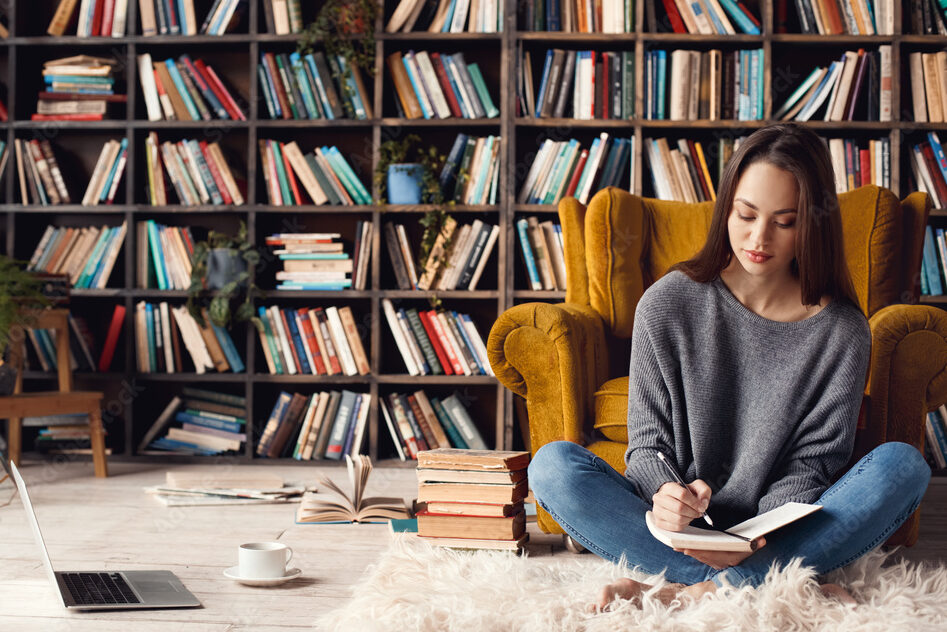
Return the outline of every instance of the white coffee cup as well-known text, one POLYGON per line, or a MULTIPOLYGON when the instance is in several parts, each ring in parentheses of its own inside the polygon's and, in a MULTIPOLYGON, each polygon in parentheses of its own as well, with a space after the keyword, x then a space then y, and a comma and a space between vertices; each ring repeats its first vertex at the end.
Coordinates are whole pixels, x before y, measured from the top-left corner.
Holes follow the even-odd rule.
POLYGON ((241 577, 252 579, 265 579, 285 577, 287 565, 293 556, 293 550, 284 544, 277 542, 258 542, 239 545, 238 553, 239 573, 241 577))

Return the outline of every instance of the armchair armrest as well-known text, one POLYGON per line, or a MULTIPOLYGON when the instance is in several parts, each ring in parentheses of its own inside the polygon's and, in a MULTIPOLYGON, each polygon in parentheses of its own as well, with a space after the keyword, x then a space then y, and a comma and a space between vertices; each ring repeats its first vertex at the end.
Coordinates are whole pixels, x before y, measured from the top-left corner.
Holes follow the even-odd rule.
POLYGON ((900 305, 887 306, 875 313, 869 320, 872 336, 872 345, 868 389, 870 399, 868 428, 872 446, 888 441, 901 441, 921 448, 924 434, 923 419, 925 413, 947 402, 947 315, 941 310, 930 306, 900 305))
POLYGON ((593 414, 593 396, 597 388, 607 379, 608 361, 604 321, 591 307, 568 303, 528 303, 511 307, 499 317, 491 329, 487 344, 488 358, 499 381, 510 390, 526 399, 530 430, 531 449, 533 453, 546 443, 563 439, 583 444, 583 431, 593 414))

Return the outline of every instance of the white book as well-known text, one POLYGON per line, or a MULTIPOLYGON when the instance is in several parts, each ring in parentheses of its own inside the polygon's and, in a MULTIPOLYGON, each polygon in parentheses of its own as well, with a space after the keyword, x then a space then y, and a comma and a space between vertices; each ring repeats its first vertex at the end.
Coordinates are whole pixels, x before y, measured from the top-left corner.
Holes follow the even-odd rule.
POLYGON ((547 153, 556 142, 546 138, 534 158, 517 200, 517 204, 525 204, 531 193, 546 153, 547 153))
POLYGON ((418 3, 424 4, 425 0, 401 0, 392 14, 385 28, 385 32, 390 33, 394 33, 400 30, 414 10, 418 3))
POLYGON ((466 24, 470 6, 470 0, 457 0, 449 32, 454 33, 460 33, 464 31, 464 25, 466 24))
POLYGON ((934 175, 930 173, 926 162, 918 150, 912 149, 912 155, 917 166, 917 171, 921 178, 916 181, 922 182, 925 189, 934 202, 934 208, 942 208, 946 201, 940 199, 932 179, 934 175))
POLYGON ((291 33, 289 18, 288 0, 272 0, 272 6, 274 26, 277 35, 286 35, 291 33))
POLYGON ((837 97, 832 105, 831 113, 828 120, 838 122, 842 121, 844 117, 844 110, 845 104, 848 94, 851 89, 858 58, 858 53, 851 51, 845 51, 845 62, 839 80, 839 85, 837 97))
POLYGON ((395 224, 396 234, 398 238, 399 246, 401 248, 409 279, 413 287, 417 287, 418 277, 417 272, 412 251, 408 242, 405 229, 403 224, 395 224))
POLYGON ((125 237, 127 229, 127 222, 123 221, 113 242, 103 260, 103 271, 96 284, 97 289, 104 289, 106 285, 117 258, 125 237))
POLYGON ((494 225, 489 236, 471 280, 467 289, 471 290, 475 290, 482 273, 498 238, 500 230, 498 225, 494 225))
POLYGON ((312 426, 319 400, 319 394, 313 393, 308 400, 294 450, 293 456, 298 455, 301 461, 302 454, 310 429, 312 426))
POLYGON ((323 391, 315 395, 317 402, 312 421, 308 430, 300 455, 302 460, 310 460, 312 457, 316 439, 323 423, 328 423, 323 419, 327 406, 330 397, 328 392, 323 391))
POLYGON ((348 376, 358 375, 358 369, 346 336, 343 324, 340 318, 337 306, 332 306, 325 309, 326 314, 334 344, 337 351, 344 374, 348 376))
MULTIPOLYGON (((421 73, 416 59, 416 55, 413 51, 409 51, 402 56, 403 62, 410 70, 410 74, 414 75, 415 81, 412 85, 422 110, 426 114, 437 115, 429 97, 429 93, 433 87, 428 86, 421 73)), ((431 118, 428 115, 424 118, 431 118)))
POLYGON ((168 305, 166 301, 161 301, 159 305, 161 324, 161 331, 165 361, 166 373, 174 373, 174 359, 172 347, 170 322, 168 305))
POLYGON ((716 33, 706 11, 706 6, 699 0, 685 0, 685 3, 689 1, 690 9, 694 17, 699 33, 703 34, 712 35, 716 33))
POLYGON ((79 7, 76 35, 79 37, 89 37, 91 34, 91 25, 89 21, 89 5, 95 0, 81 0, 79 7))
POLYGON ((441 87, 427 51, 422 51, 415 54, 415 62, 420 70, 422 79, 430 94, 434 111, 438 118, 443 119, 449 118, 452 116, 449 105, 441 87))
POLYGON ((289 344, 289 336, 284 327, 278 306, 269 306, 268 311, 275 326, 275 333, 279 336, 281 349, 283 354, 283 361, 288 373, 292 375, 302 371, 296 367, 289 344))
POLYGON ((464 247, 471 231, 471 225, 465 224, 456 231, 454 239, 454 242, 449 255, 447 266, 442 272, 438 280, 436 289, 441 290, 446 290, 450 289, 447 283, 449 277, 456 264, 460 252, 464 247))
POLYGON ((445 283, 445 289, 450 290, 456 289, 456 285, 459 277, 474 246, 478 236, 484 224, 481 220, 477 219, 473 223, 458 254, 456 260, 452 259, 451 265, 446 273, 448 278, 445 283))
POLYGON ((437 312, 434 317, 439 320, 445 338, 453 354, 457 357, 464 374, 465 375, 470 375, 474 372, 468 364, 461 349, 462 341, 457 341, 449 325, 448 319, 450 317, 443 312, 437 312))
POLYGON ((389 430, 389 432, 396 450, 401 461, 406 461, 407 459, 393 421, 390 414, 386 403, 383 398, 379 398, 379 407, 381 408, 385 423, 389 430))
POLYGON ((104 179, 105 163, 108 156, 110 144, 116 141, 109 140, 102 147, 85 192, 80 205, 86 206, 94 204, 94 200, 97 200, 96 193, 99 187, 99 181, 104 179))
POLYGON ((829 142, 830 155, 832 160, 836 187, 836 193, 844 193, 847 189, 844 155, 844 139, 832 138, 829 142))
POLYGON ((382 305, 388 324, 408 371, 409 375, 419 375, 420 371, 407 344, 396 314, 390 299, 382 298, 382 305))
POLYGON ((350 448, 350 455, 354 456, 361 453, 362 447, 364 440, 367 423, 368 414, 370 409, 371 397, 370 393, 362 393, 360 396, 362 400, 359 410, 358 416, 355 422, 355 429, 353 442, 350 448))
POLYGON ((129 0, 115 0, 111 33, 111 37, 121 37, 125 35, 129 0))
POLYGON ((556 141, 552 151, 547 155, 537 180, 533 197, 540 199, 544 198, 550 187, 553 175, 562 161, 568 145, 568 141, 556 141))
POLYGON ((201 335, 197 324, 188 312, 186 306, 171 307, 171 313, 176 319, 182 339, 195 367, 196 373, 201 374, 205 373, 206 369, 215 367, 201 335))
MULTIPOLYGON (((183 0, 186 26, 186 32, 181 33, 187 35, 197 35, 197 25, 194 4, 194 0, 183 0)), ((119 2, 122 0, 117 0, 115 1, 119 2)))
POLYGON ((708 9, 712 10, 718 19, 722 24, 724 28, 725 34, 732 35, 737 34, 729 19, 718 0, 707 0, 708 9))
POLYGON ((587 164, 592 164, 592 168, 587 179, 583 185, 583 189, 578 199, 583 204, 587 204, 595 174, 598 170, 602 161, 608 144, 609 134, 605 132, 600 134, 600 142, 594 158, 590 155, 587 164))
POLYGON ((690 68, 691 56, 688 50, 677 49, 671 52, 671 69, 670 76, 671 80, 669 105, 670 109, 669 116, 670 120, 684 120, 688 117, 690 89, 690 68))
POLYGON ((474 350, 481 362, 487 375, 491 376, 495 376, 492 368, 490 364, 486 349, 482 339, 473 322, 461 316, 459 320, 464 327, 467 334, 474 346, 474 350))

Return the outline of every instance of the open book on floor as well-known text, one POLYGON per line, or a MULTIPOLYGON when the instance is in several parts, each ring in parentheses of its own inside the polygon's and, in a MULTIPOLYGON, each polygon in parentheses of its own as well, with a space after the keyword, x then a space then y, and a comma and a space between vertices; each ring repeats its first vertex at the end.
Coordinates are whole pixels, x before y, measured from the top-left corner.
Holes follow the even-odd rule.
MULTIPOLYGON (((646 515, 646 522, 651 534, 660 541, 673 548, 685 549, 725 551, 753 551, 756 547, 755 543, 742 540, 722 531, 716 531, 689 526, 678 532, 670 531, 659 527, 654 524, 652 512, 648 511, 646 515)), ((726 530, 753 540, 821 509, 821 505, 790 502, 779 507, 749 519, 726 530)))
POLYGON ((365 455, 358 455, 354 458, 345 455, 348 473, 353 492, 351 496, 347 494, 331 480, 324 476, 320 476, 320 482, 338 498, 332 498, 322 494, 308 494, 304 496, 296 515, 296 524, 307 524, 384 522, 390 519, 400 519, 412 517, 402 497, 363 497, 372 468, 371 459, 365 455))

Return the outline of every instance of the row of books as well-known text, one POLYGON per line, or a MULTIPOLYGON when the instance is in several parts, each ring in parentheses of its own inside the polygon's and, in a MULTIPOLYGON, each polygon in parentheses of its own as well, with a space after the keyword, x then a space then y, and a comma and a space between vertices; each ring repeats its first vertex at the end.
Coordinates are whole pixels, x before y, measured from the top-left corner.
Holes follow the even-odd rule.
POLYGON ((422 389, 408 394, 394 392, 379 398, 380 408, 399 457, 402 461, 418 459, 420 453, 430 449, 447 448, 465 448, 487 449, 484 439, 463 403, 462 397, 456 392, 445 398, 429 397, 422 389))
POLYGON ((367 375, 371 371, 351 307, 283 308, 273 305, 268 307, 258 306, 259 321, 258 330, 261 345, 270 374, 355 375, 367 375))
POLYGON ((459 226, 452 217, 448 217, 444 222, 426 259, 416 266, 408 241, 404 225, 387 222, 383 227, 387 247, 393 266, 399 289, 440 290, 475 290, 487 261, 499 237, 499 226, 485 223, 479 219, 470 224, 459 226))
POLYGON ((471 32, 478 33, 495 33, 503 31, 504 7, 503 1, 497 0, 400 0, 385 27, 387 33, 419 31, 453 33, 471 32))
POLYGON ((534 101, 532 64, 529 52, 524 52, 520 66, 522 86, 518 84, 519 114, 542 118, 563 117, 570 113, 573 119, 615 119, 632 118, 634 110, 634 51, 615 52, 587 50, 582 51, 551 49, 546 52, 538 93, 534 101))
POLYGON ((533 160, 517 200, 517 204, 556 204, 562 197, 573 196, 585 205, 592 193, 608 186, 623 186, 630 181, 626 174, 633 173, 634 138, 610 138, 610 133, 604 132, 593 140, 589 149, 582 149, 580 141, 573 139, 565 141, 544 140, 533 160))
POLYGON ((76 55, 47 61, 43 65, 44 90, 39 93, 36 112, 30 118, 36 121, 63 120, 93 121, 105 119, 109 103, 126 101, 127 96, 114 93, 115 78, 111 74, 116 63, 114 59, 84 55, 76 55))
POLYGON ((258 139, 262 170, 269 204, 274 205, 324 204, 341 205, 368 205, 373 202, 370 193, 337 147, 323 145, 304 155, 295 141, 284 143, 270 139, 258 139), (303 193, 308 196, 308 201, 303 197, 303 193))
POLYGON ((16 138, 14 142, 16 157, 16 166, 21 200, 23 204, 38 204, 43 206, 70 203, 71 199, 58 163, 53 152, 50 142, 46 139, 39 140, 35 138, 30 140, 16 138))
POLYGON ((516 227, 530 288, 534 290, 566 290, 566 268, 564 258, 564 248, 561 225, 548 220, 540 222, 535 215, 517 220, 516 227))
POLYGON ((828 142, 835 177, 837 193, 842 193, 871 183, 890 189, 890 144, 887 138, 869 140, 867 148, 860 146, 859 141, 852 139, 831 138, 828 142))
POLYGON ((28 263, 27 269, 33 271, 69 275, 71 285, 75 288, 105 288, 126 235, 126 222, 119 226, 59 227, 47 226, 28 263))
MULTIPOLYGON (((124 323, 125 309, 124 305, 115 305, 106 335, 96 360, 93 353, 97 348, 96 342, 88 326, 86 319, 80 316, 68 315, 68 321, 71 332, 69 337, 70 347, 70 366, 73 371, 104 372, 110 369, 119 337, 124 323)), ((27 332, 40 367, 44 371, 55 371, 58 365, 55 341, 56 331, 52 330, 27 328, 27 332)), ((25 361, 29 369, 29 354, 25 361)))
POLYGON ((114 202, 127 160, 127 138, 122 138, 121 141, 112 139, 106 142, 101 150, 82 201, 83 206, 98 205, 101 201, 110 204, 114 202))
POLYGON ((391 300, 385 297, 382 301, 383 311, 400 353, 410 375, 494 375, 488 360, 485 346, 481 337, 469 315, 446 310, 395 309, 391 300))
POLYGON ((926 447, 930 453, 937 467, 941 469, 947 468, 947 406, 940 406, 938 410, 926 413, 925 425, 926 447))
POLYGON ((894 0, 852 0, 795 0, 795 5, 799 20, 801 32, 808 34, 835 35, 843 34, 858 35, 890 35, 894 33, 894 0))
POLYGON ((297 52, 287 54, 262 53, 260 63, 257 68, 260 85, 267 111, 271 119, 337 119, 346 117, 364 120, 372 117, 371 100, 358 66, 347 61, 340 55, 327 55, 320 51, 302 56, 297 52))
POLYGON ((193 254, 195 242, 189 226, 181 227, 167 226, 152 220, 144 220, 136 223, 137 250, 138 258, 136 269, 137 279, 137 287, 146 288, 156 288, 162 290, 187 290, 190 286, 193 254))
POLYGON ((936 131, 929 131, 927 135, 927 141, 911 146, 911 158, 909 162, 916 185, 916 189, 927 193, 931 198, 935 208, 947 208, 947 155, 936 131))
POLYGON ((205 309, 202 314, 202 323, 192 316, 185 306, 170 306, 166 301, 155 304, 144 301, 138 301, 135 309, 137 365, 138 371, 144 373, 182 373, 188 369, 181 346, 182 341, 197 374, 203 374, 209 369, 215 369, 219 372, 241 373, 245 368, 228 330, 211 322, 205 309))
POLYGON ((462 204, 495 204, 497 199, 499 178, 499 157, 502 144, 499 136, 476 137, 458 133, 438 177, 443 196, 446 201, 452 200, 462 204))
POLYGON ((195 11, 194 0, 138 0, 142 32, 145 36, 174 34, 195 35, 199 32, 208 35, 222 35, 236 28, 249 4, 244 0, 215 0, 208 10, 202 22, 198 28, 199 12, 195 11))
POLYGON ((150 52, 137 56, 140 82, 149 121, 170 120, 188 121, 220 119, 245 121, 246 117, 243 111, 216 72, 200 58, 192 61, 189 55, 183 54, 176 60, 170 57, 157 63, 153 62, 150 52))
MULTIPOLYGON (((911 0, 908 7, 904 7, 904 15, 910 14, 911 32, 919 34, 934 34, 947 35, 947 7, 935 0, 911 0)), ((906 18, 902 17, 902 24, 907 22, 906 18)))
POLYGON ((722 51, 715 49, 705 51, 675 50, 671 52, 671 66, 668 70, 668 51, 662 49, 645 51, 644 119, 692 120, 703 118, 714 120, 763 120, 764 49, 722 51))
POLYGON ((325 459, 340 460, 345 455, 354 456, 362 451, 372 395, 348 390, 313 393, 309 396, 281 391, 265 424, 255 451, 257 456, 271 458, 294 458, 298 460, 325 459))
MULTIPOLYGON (((738 34, 734 27, 744 34, 757 35, 761 33, 760 20, 742 4, 734 0, 663 0, 663 5, 674 33, 683 33, 713 35, 731 35, 738 34)), ((649 11, 656 11, 652 7, 649 11)))
POLYGON ((304 29, 302 14, 302 0, 263 0, 262 4, 265 23, 267 32, 279 35, 299 33, 304 29))
POLYGON ((54 36, 62 36, 76 17, 76 35, 80 37, 101 36, 122 37, 125 33, 130 0, 60 0, 52 19, 47 29, 48 34, 54 36))
POLYGON ((828 67, 816 67, 773 116, 778 119, 805 121, 813 119, 824 103, 828 103, 822 119, 826 121, 846 121, 854 119, 859 100, 867 100, 866 113, 867 120, 890 121, 892 97, 891 74, 891 45, 881 45, 877 52, 860 49, 856 51, 845 51, 840 59, 831 63, 828 67))
POLYGON ((518 4, 520 18, 519 23, 524 30, 541 31, 591 33, 633 33, 635 29, 634 24, 635 0, 602 0, 598 3, 591 3, 584 0, 527 0, 518 4))
POLYGON ((921 122, 942 123, 947 121, 947 51, 940 51, 935 53, 925 53, 917 52, 909 53, 909 65, 911 93, 914 121, 921 122))
POLYGON ((266 245, 274 248, 273 253, 281 262, 283 269, 276 272, 277 290, 325 290, 364 289, 368 272, 372 226, 371 221, 359 220, 356 224, 356 236, 354 246, 354 259, 343 251, 344 244, 336 240, 341 238, 341 233, 280 233, 267 236, 265 240, 266 245))
POLYGON ((151 204, 160 206, 168 204, 168 188, 165 182, 166 175, 180 203, 188 206, 205 204, 222 205, 227 204, 240 205, 244 204, 244 192, 237 182, 218 143, 192 139, 185 139, 175 143, 168 141, 159 144, 157 134, 150 131, 145 144, 145 152, 148 196, 151 204))
POLYGON ((644 139, 646 153, 655 194, 658 199, 692 202, 700 202, 716 199, 714 186, 709 171, 704 151, 700 142, 687 139, 678 139, 676 148, 672 149, 667 138, 644 139))
POLYGON ((442 53, 410 50, 403 54, 397 51, 387 56, 386 61, 398 98, 395 103, 399 110, 399 116, 410 119, 422 118, 493 118, 499 116, 499 110, 494 104, 477 63, 466 63, 462 51, 451 55, 442 53))
POLYGON ((240 396, 198 388, 183 387, 180 395, 174 396, 145 433, 138 445, 138 454, 153 454, 162 455, 168 452, 189 455, 213 455, 238 452, 246 439, 245 427, 246 421, 246 399, 240 396), (164 436, 157 437, 164 430, 164 436))

